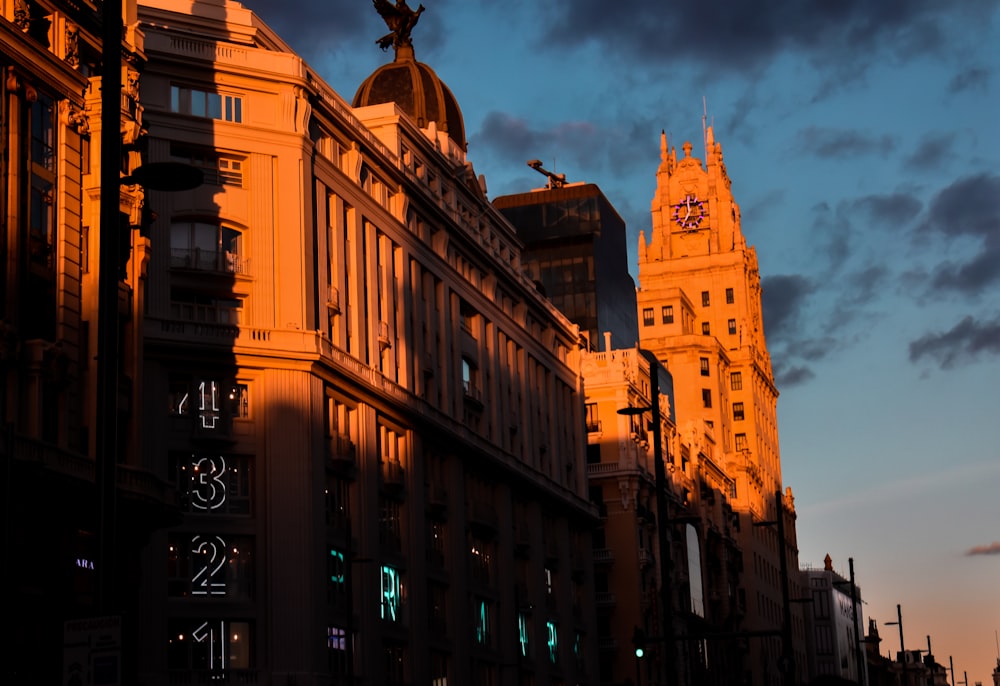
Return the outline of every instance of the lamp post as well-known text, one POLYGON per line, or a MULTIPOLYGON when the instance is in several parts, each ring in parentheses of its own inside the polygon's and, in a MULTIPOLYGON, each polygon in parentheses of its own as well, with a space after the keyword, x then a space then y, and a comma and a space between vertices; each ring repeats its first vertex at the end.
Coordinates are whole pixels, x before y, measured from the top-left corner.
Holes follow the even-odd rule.
POLYGON ((907 668, 903 629, 903 624, 901 612, 901 605, 897 603, 897 621, 894 622, 890 621, 885 623, 886 626, 890 626, 894 625, 898 626, 900 642, 900 656, 902 663, 902 671, 904 674, 904 685, 906 682, 905 675, 907 668))
POLYGON ((663 456, 662 431, 659 402, 659 361, 649 351, 639 350, 649 364, 649 373, 651 402, 649 407, 630 407, 619 409, 617 413, 628 416, 642 415, 650 411, 654 427, 653 451, 654 455, 654 473, 656 496, 658 545, 660 549, 660 562, 659 566, 661 591, 660 595, 661 605, 662 640, 664 648, 664 659, 665 673, 669 682, 673 683, 677 675, 675 667, 675 646, 670 571, 672 565, 669 539, 667 530, 669 525, 668 505, 666 495, 666 476, 663 456))

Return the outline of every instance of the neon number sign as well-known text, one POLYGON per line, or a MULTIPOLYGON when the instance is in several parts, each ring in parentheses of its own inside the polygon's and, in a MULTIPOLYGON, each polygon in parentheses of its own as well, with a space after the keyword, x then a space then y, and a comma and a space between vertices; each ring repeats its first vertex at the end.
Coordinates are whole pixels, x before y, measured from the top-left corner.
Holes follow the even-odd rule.
POLYGON ((202 428, 209 429, 215 429, 220 416, 219 399, 219 391, 218 384, 214 381, 202 381, 199 385, 199 415, 202 428))
POLYGON ((556 625, 550 621, 546 623, 547 627, 549 656, 550 660, 553 664, 557 662, 558 638, 556 625))
POLYGON ((219 536, 202 538, 201 536, 195 536, 192 540, 192 551, 196 556, 196 562, 200 565, 192 580, 192 595, 226 595, 226 589, 224 568, 227 562, 226 542, 219 536))
POLYGON ((224 480, 226 472, 226 462, 222 456, 201 457, 193 466, 191 494, 192 507, 202 510, 215 510, 219 508, 225 503, 227 490, 224 480))
POLYGON ((382 598, 381 617, 386 620, 393 621, 397 621, 397 614, 399 609, 401 590, 401 581, 398 572, 390 566, 383 566, 381 570, 382 586, 382 598))
POLYGON ((222 669, 226 668, 226 657, 225 652, 226 644, 224 638, 226 636, 224 622, 220 621, 217 630, 206 621, 193 631, 191 635, 196 643, 205 644, 208 650, 208 661, 209 669, 222 669))
POLYGON ((519 613, 518 618, 519 639, 521 655, 524 657, 528 657, 529 643, 527 620, 524 614, 519 613))

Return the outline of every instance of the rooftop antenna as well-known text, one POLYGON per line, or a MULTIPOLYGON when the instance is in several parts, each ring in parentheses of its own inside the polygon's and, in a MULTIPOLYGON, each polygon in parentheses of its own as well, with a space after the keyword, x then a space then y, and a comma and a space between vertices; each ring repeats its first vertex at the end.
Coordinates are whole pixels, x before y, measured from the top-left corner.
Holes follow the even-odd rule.
POLYGON ((703 147, 706 165, 708 164, 708 157, 709 153, 708 149, 707 128, 707 99, 703 94, 703 114, 702 118, 703 134, 703 147))
POLYGON ((544 175, 548 178, 547 188, 550 189, 560 188, 564 186, 566 182, 566 178, 565 174, 557 174, 543 168, 541 160, 534 159, 527 161, 527 165, 533 169, 544 175))

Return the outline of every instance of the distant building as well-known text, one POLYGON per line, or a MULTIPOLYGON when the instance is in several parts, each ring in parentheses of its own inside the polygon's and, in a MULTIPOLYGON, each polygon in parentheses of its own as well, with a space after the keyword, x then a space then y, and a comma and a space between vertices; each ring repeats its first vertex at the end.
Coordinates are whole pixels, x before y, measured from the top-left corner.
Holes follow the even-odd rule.
POLYGON ((861 590, 855 585, 852 598, 851 580, 834 571, 831 557, 827 554, 823 569, 805 568, 801 570, 802 584, 807 590, 812 602, 804 603, 808 654, 808 674, 810 681, 819 677, 835 676, 863 686, 867 686, 867 670, 862 647, 864 620, 861 590))
POLYGON ((597 185, 584 183, 558 184, 526 193, 496 197, 492 203, 513 223, 524 246, 522 256, 523 264, 538 282, 543 292, 561 312, 578 325, 592 350, 608 351, 604 334, 610 331, 612 344, 617 348, 632 348, 638 340, 635 286, 628 269, 624 222, 597 185))
MULTIPOLYGON (((745 683, 749 686, 776 684, 789 672, 800 681, 806 670, 804 626, 800 606, 784 600, 801 596, 794 570, 798 570, 794 500, 790 490, 782 485, 776 409, 778 395, 763 330, 760 277, 754 248, 746 244, 721 149, 709 127, 705 136, 706 161, 693 157, 691 143, 685 143, 680 159, 663 135, 649 239, 641 231, 638 249, 638 296, 640 346, 654 353, 670 372, 675 384, 679 435, 686 439, 676 458, 701 464, 696 473, 721 475, 715 483, 728 488, 727 499, 735 512, 734 528, 742 573, 739 588, 728 588, 720 606, 721 616, 755 635, 737 640, 745 646, 745 683)), ((705 658, 709 663, 725 651, 716 650, 705 658)))

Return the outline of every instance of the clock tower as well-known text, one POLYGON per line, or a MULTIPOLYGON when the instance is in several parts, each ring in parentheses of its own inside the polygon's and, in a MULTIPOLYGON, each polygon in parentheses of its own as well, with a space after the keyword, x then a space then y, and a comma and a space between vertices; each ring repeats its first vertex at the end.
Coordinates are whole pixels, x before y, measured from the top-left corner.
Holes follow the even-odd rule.
MULTIPOLYGON (((651 233, 640 232, 638 256, 640 347, 652 352, 673 376, 678 433, 670 448, 673 492, 680 493, 677 516, 709 518, 716 505, 690 494, 722 492, 734 516, 730 531, 743 562, 738 597, 719 602, 710 621, 726 627, 737 621, 741 630, 784 633, 781 573, 783 550, 788 551, 787 567, 797 569, 793 498, 782 486, 776 407, 778 395, 763 329, 760 278, 755 248, 746 243, 721 148, 710 127, 704 131, 705 161, 692 156, 692 144, 685 141, 680 158, 661 133, 661 159, 657 172, 657 187, 651 206, 651 233), (783 518, 784 546, 770 529, 765 535, 756 524, 775 521, 783 518)), ((789 640, 752 639, 745 664, 758 686, 762 674, 794 668, 776 663, 775 656, 788 656, 784 663, 804 665, 801 640, 793 651, 789 640)), ((706 558, 703 569, 715 564, 706 558)), ((706 537, 701 550, 711 547, 706 537)))

